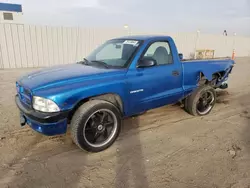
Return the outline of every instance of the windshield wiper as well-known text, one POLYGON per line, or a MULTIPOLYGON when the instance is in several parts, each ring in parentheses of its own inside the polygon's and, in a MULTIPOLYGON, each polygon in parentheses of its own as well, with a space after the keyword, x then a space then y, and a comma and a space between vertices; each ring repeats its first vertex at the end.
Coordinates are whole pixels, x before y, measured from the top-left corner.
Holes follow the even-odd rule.
POLYGON ((111 67, 106 63, 102 61, 93 60, 93 61, 90 62, 93 63, 97 63, 107 68, 111 67))
POLYGON ((82 59, 84 60, 77 62, 77 64, 90 65, 91 64, 90 61, 85 58, 82 59))
POLYGON ((105 68, 109 68, 111 66, 106 63, 102 61, 92 60, 94 61, 89 61, 88 59, 84 58, 83 59, 83 60, 79 62, 76 63, 85 65, 90 66, 94 64, 96 64, 104 66, 105 68))

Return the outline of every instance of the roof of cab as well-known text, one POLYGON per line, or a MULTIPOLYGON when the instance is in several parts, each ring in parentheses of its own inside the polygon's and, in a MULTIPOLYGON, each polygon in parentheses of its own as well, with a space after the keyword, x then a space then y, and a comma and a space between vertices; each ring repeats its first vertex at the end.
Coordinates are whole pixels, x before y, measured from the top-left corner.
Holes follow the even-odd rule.
POLYGON ((133 36, 127 36, 116 38, 114 39, 124 39, 137 40, 141 40, 145 41, 146 40, 150 40, 155 39, 153 40, 158 39, 164 39, 168 38, 166 39, 170 38, 169 36, 161 35, 135 35, 133 36))

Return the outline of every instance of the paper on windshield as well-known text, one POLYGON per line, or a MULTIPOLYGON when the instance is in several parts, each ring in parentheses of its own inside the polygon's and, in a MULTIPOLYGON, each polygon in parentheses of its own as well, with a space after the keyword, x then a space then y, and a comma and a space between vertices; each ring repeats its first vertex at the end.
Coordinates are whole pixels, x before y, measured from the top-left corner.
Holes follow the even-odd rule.
POLYGON ((129 44, 134 46, 138 46, 138 41, 132 40, 126 40, 122 43, 125 44, 129 44))

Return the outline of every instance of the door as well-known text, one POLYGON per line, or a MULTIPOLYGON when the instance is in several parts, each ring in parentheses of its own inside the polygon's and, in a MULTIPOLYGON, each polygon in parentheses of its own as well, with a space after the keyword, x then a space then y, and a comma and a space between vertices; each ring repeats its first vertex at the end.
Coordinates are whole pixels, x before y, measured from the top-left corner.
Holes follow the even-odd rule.
POLYGON ((130 71, 128 76, 129 78, 128 82, 129 96, 129 102, 130 108, 128 109, 132 109, 133 113, 139 113, 147 110, 176 102, 183 96, 182 81, 182 68, 180 62, 174 62, 172 54, 171 49, 167 41, 155 42, 149 45, 146 51, 142 56, 141 59, 150 57, 156 60, 156 66, 145 68, 138 68, 134 71, 130 71))

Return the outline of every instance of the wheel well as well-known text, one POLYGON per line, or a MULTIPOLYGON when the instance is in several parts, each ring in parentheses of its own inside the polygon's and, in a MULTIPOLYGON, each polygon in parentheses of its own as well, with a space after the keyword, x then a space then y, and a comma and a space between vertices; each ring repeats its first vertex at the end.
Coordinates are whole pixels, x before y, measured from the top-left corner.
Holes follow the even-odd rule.
POLYGON ((89 97, 82 100, 78 102, 70 112, 68 116, 68 122, 70 123, 71 120, 76 110, 83 104, 90 100, 96 100, 94 99, 103 100, 111 103, 117 107, 121 113, 122 115, 123 113, 123 103, 121 97, 119 95, 111 93, 108 94, 106 94, 95 96, 89 97))
POLYGON ((111 94, 107 94, 91 97, 90 96, 89 100, 99 99, 100 100, 104 100, 113 104, 119 109, 122 114, 123 112, 123 103, 121 97, 119 95, 110 93, 111 94))
POLYGON ((222 71, 212 74, 218 77, 216 78, 220 78, 224 76, 226 72, 227 71, 222 71))
POLYGON ((198 85, 201 86, 207 84, 208 80, 205 76, 203 72, 200 72, 198 80, 198 85))
POLYGON ((226 71, 219 71, 221 72, 217 72, 212 75, 212 80, 209 81, 206 77, 203 72, 200 72, 199 80, 198 82, 199 86, 207 84, 213 85, 212 86, 216 84, 218 80, 219 79, 224 76, 225 72, 226 71))

